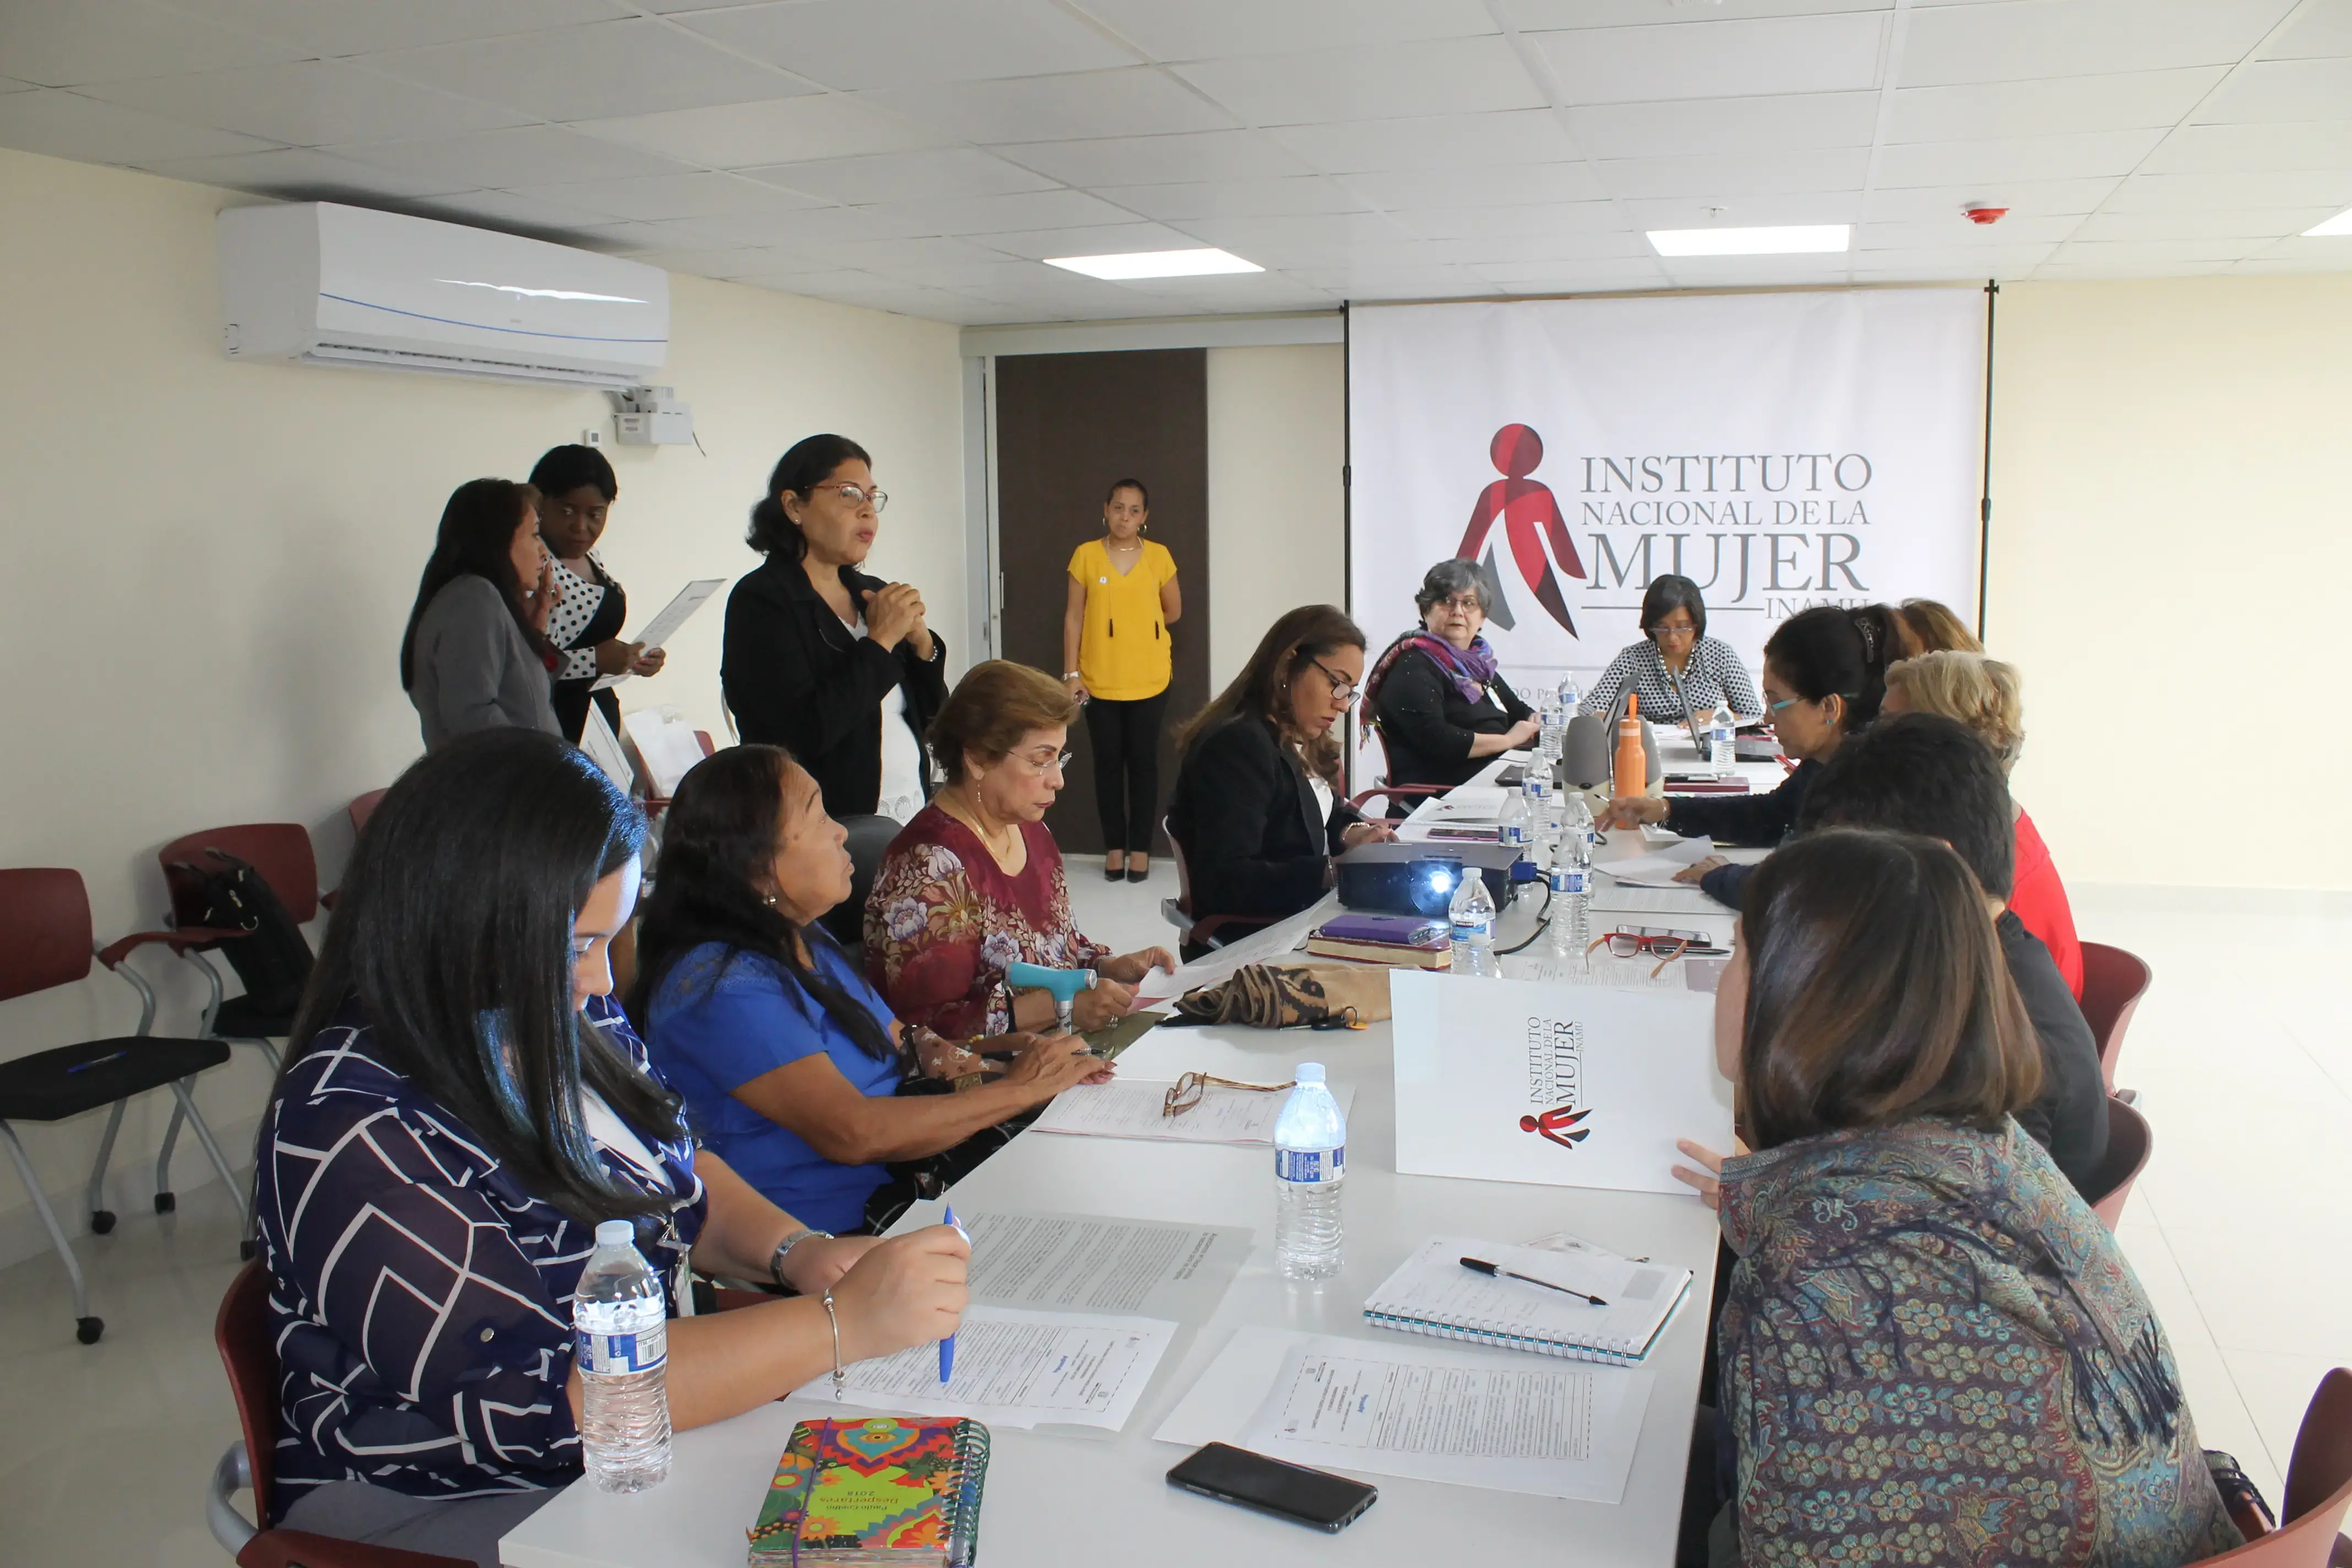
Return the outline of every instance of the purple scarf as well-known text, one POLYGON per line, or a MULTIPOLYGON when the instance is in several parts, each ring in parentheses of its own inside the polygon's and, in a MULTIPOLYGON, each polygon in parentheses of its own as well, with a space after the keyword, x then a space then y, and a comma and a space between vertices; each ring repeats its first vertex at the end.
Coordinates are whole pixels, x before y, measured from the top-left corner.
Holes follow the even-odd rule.
POLYGON ((1475 638, 1469 649, 1460 651, 1444 637, 1423 632, 1411 637, 1409 644, 1430 656, 1451 679, 1465 700, 1475 704, 1483 699, 1486 687, 1495 679, 1497 669, 1496 655, 1483 637, 1475 638))

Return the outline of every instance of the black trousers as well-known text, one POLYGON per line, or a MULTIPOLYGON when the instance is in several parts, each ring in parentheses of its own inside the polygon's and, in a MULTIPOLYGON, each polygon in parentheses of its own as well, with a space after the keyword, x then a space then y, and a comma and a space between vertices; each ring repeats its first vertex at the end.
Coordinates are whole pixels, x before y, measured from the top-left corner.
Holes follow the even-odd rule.
POLYGON ((1099 816, 1106 849, 1150 853, 1158 826, 1159 791, 1158 761, 1160 733, 1170 695, 1165 689, 1150 698, 1123 701, 1091 697, 1083 708, 1093 752, 1094 778, 1099 816))

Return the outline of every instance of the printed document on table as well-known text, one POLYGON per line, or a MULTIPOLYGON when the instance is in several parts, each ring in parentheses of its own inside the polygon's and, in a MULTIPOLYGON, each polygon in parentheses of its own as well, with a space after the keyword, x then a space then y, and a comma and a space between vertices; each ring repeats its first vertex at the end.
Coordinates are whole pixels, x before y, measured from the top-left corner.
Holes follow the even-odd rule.
POLYGON ((1218 984, 1248 963, 1286 962, 1305 942, 1309 932, 1340 910, 1335 894, 1328 893, 1315 904, 1281 922, 1181 966, 1174 973, 1156 969, 1149 972, 1135 992, 1135 1005, 1139 1008, 1172 1000, 1196 988, 1218 984))
POLYGON ((1209 1320, 1254 1248, 1255 1232, 1247 1228, 1047 1214, 971 1212, 959 1216, 972 1243, 968 1283, 973 1301, 1031 1309, 1128 1313, 1197 1325, 1209 1320))
POLYGON ((1726 907, 1693 884, 1679 884, 1670 888, 1654 888, 1603 882, 1597 886, 1591 897, 1591 908, 1594 912, 1671 915, 1724 915, 1729 912, 1726 907))
MULTIPOLYGON (((952 1380, 940 1384, 938 1344, 928 1342, 847 1367, 843 1404, 897 1414, 971 1417, 996 1426, 1027 1428, 1058 1425, 1120 1430, 1177 1331, 1175 1322, 1141 1317, 1037 1311, 975 1304, 965 1310, 958 1334, 952 1380)), ((794 1392, 833 1405, 829 1372, 794 1392)))
POLYGON ((1159 1441, 1192 1445, 1221 1440, 1307 1466, 1608 1503, 1621 1501, 1648 1404, 1654 1374, 1645 1371, 1572 1364, 1504 1352, 1380 1343, 1251 1326, 1241 1329, 1154 1435, 1159 1441))
POLYGON ((1704 835, 1656 848, 1642 857, 1596 862, 1594 868, 1603 872, 1621 885, 1674 887, 1674 875, 1716 852, 1711 839, 1704 835))
MULTIPOLYGON (((1209 1085, 1192 1109, 1173 1117, 1163 1113, 1166 1097, 1174 1082, 1117 1079, 1101 1085, 1076 1085, 1062 1092, 1030 1126, 1032 1131, 1193 1142, 1271 1145, 1276 1121, 1288 1097, 1286 1091, 1265 1091, 1209 1085)), ((1352 1108, 1353 1088, 1332 1085, 1344 1116, 1352 1108)))
MULTIPOLYGON (((642 642, 647 651, 662 648, 699 606, 729 581, 724 578, 691 580, 654 619, 642 628, 634 641, 642 642)), ((594 689, 606 689, 627 678, 625 672, 604 676, 595 683, 594 689)))

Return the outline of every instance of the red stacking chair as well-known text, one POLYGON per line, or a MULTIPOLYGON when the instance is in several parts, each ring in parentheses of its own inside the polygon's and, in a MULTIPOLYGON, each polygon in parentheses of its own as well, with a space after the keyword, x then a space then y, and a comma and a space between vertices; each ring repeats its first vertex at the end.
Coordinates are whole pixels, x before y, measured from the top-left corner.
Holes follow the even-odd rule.
POLYGON ((2113 1096, 2106 1100, 2109 1128, 2105 1156, 2086 1184, 2085 1199, 2111 1231, 2116 1228, 2134 1184, 2146 1167, 2152 1154, 2152 1130, 2147 1120, 2133 1105, 2113 1096))
POLYGON ((215 1541, 243 1568, 473 1568, 469 1561, 341 1540, 298 1531, 267 1528, 272 1484, 278 1393, 278 1367, 266 1309, 269 1279, 257 1263, 247 1262, 232 1282, 216 1314, 215 1338, 237 1410, 243 1439, 230 1445, 218 1460, 206 1492, 206 1522, 215 1541), (230 1500, 237 1490, 252 1490, 258 1526, 242 1516, 230 1500))
MULTIPOLYGON (((184 1117, 242 1211, 246 1201, 239 1184, 188 1091, 194 1074, 226 1062, 229 1047, 216 1040, 152 1037, 156 1003, 152 987, 123 962, 130 952, 148 943, 188 944, 230 934, 200 930, 140 932, 97 950, 86 889, 79 871, 60 868, 0 869, 0 1001, 79 982, 89 975, 93 956, 139 993, 142 1015, 134 1034, 49 1048, 0 1063, 0 1139, 23 1180, 30 1200, 68 1273, 79 1341, 92 1344, 103 1334, 103 1320, 90 1313, 86 1286, 74 1252, 10 1123, 20 1121, 56 1121, 106 1107, 111 1108, 88 1186, 90 1230, 101 1236, 113 1229, 117 1216, 103 1206, 103 1184, 126 1103, 132 1096, 168 1086, 175 1100, 173 1127, 184 1117)), ((154 1206, 159 1214, 175 1206, 160 1173, 154 1206)))
POLYGON ((2201 1564, 2234 1568, 2321 1568, 2352 1562, 2352 1542, 2338 1534, 2348 1510, 2352 1510, 2352 1372, 2338 1367, 2325 1374, 2301 1424, 2286 1476, 2280 1526, 2237 1549, 2203 1560, 2201 1564))
POLYGON ((387 793, 386 789, 376 789, 365 793, 352 800, 347 807, 347 816, 355 835, 363 830, 368 821, 387 793))
POLYGON ((1225 926, 1238 924, 1268 925, 1286 917, 1234 912, 1201 912, 1194 905, 1184 847, 1166 819, 1161 822, 1175 858, 1179 879, 1178 897, 1161 901, 1162 917, 1181 931, 1181 942, 1187 946, 1222 946, 1218 934, 1225 926))
MULTIPOLYGON (((316 918, 320 902, 316 858, 307 829, 295 823, 231 825, 187 835, 167 844, 158 852, 172 900, 172 922, 176 928, 199 922, 201 892, 194 869, 218 866, 217 852, 248 862, 299 927, 316 918)), ((278 1056, 272 1041, 285 1037, 292 1026, 291 1013, 265 1011, 244 996, 226 999, 220 973, 206 955, 235 936, 226 934, 217 940, 186 945, 182 954, 205 973, 211 996, 199 1027, 203 1036, 257 1045, 275 1066, 278 1056)))
POLYGON ((2096 1039, 2105 1088, 2111 1095, 2116 1089, 2116 1070, 2125 1033, 2137 1007, 2152 982, 2152 970, 2143 960, 2123 949, 2085 941, 2080 944, 2084 968, 2084 987, 2080 1005, 2096 1039))

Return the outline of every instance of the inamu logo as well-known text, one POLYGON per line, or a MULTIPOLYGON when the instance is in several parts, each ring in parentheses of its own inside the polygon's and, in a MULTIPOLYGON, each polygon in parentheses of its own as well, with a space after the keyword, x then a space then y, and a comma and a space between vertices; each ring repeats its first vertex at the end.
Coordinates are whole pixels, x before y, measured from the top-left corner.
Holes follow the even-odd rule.
POLYGON ((1576 1126, 1591 1114, 1591 1108, 1579 1110, 1567 1104, 1537 1115, 1523 1116, 1518 1122, 1522 1131, 1538 1132, 1548 1140, 1570 1148, 1590 1136, 1591 1128, 1576 1126))
POLYGON ((1456 556, 1477 563, 1481 545, 1487 545, 1483 569, 1498 595, 1491 617, 1502 629, 1511 629, 1516 621, 1499 593, 1502 584, 1486 535, 1498 518, 1503 522, 1506 540, 1520 574, 1549 616, 1573 637, 1577 634, 1553 564, 1569 577, 1583 579, 1586 574, 1556 497, 1549 485, 1529 477, 1543 458, 1540 435, 1524 424, 1501 426, 1490 442, 1490 459, 1505 477, 1488 484, 1479 496, 1456 556))
POLYGON ((1591 1108, 1575 1109, 1581 1093, 1581 1025, 1578 1021, 1533 1016, 1526 1024, 1526 1047, 1528 1101, 1533 1105, 1552 1107, 1536 1114, 1523 1115, 1518 1123, 1521 1131, 1535 1133, 1570 1149, 1591 1135, 1591 1128, 1580 1125, 1591 1113, 1591 1108))

